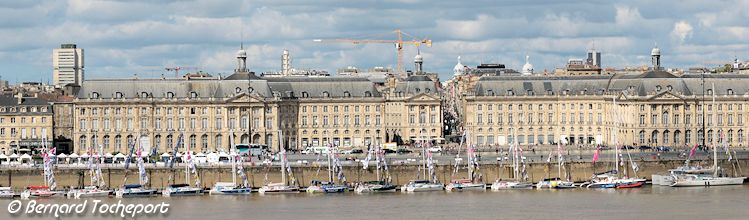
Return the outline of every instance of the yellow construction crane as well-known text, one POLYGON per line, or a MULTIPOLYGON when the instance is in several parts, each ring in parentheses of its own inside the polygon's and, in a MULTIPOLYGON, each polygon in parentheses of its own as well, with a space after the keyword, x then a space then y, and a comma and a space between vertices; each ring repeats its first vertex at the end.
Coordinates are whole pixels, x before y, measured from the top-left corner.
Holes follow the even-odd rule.
POLYGON ((432 47, 432 40, 426 39, 418 39, 409 34, 402 32, 399 28, 390 33, 395 33, 397 39, 392 40, 374 39, 345 39, 347 38, 339 39, 314 39, 313 42, 330 43, 351 43, 355 44, 374 43, 387 43, 394 44, 396 48, 397 52, 397 64, 396 71, 400 74, 405 73, 403 62, 403 45, 413 45, 417 47, 417 48, 422 45, 426 45, 428 47, 432 47), (410 40, 403 40, 404 35, 413 39, 410 40))

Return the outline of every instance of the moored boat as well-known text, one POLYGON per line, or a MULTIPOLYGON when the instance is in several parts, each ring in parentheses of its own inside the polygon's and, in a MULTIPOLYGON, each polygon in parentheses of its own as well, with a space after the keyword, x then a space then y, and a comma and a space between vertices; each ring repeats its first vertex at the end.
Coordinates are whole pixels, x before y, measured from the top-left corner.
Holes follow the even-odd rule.
POLYGON ((462 179, 460 180, 455 180, 453 181, 445 187, 446 192, 447 191, 485 191, 486 189, 486 184, 482 183, 475 183, 469 179, 462 179))
POLYGON ((428 180, 413 180, 403 187, 405 187, 405 192, 420 192, 437 191, 441 191, 444 189, 444 185, 439 183, 435 183, 428 180))
POLYGON ((0 199, 5 198, 12 198, 16 196, 15 192, 10 188, 12 187, 0 187, 0 199))
POLYGON ((157 190, 153 189, 148 189, 139 184, 127 184, 120 188, 119 190, 115 191, 115 196, 118 198, 139 197, 146 197, 153 196, 157 195, 157 190))
POLYGON ((167 197, 174 196, 186 196, 201 195, 203 194, 203 190, 202 188, 192 187, 188 184, 173 184, 162 190, 162 195, 167 197))
POLYGON ((391 184, 384 181, 368 181, 370 182, 366 182, 358 184, 355 188, 355 192, 360 193, 370 193, 391 192, 396 192, 397 188, 397 186, 391 184))
POLYGON ((68 192, 68 197, 74 198, 76 199, 94 197, 105 197, 109 196, 112 192, 112 190, 103 190, 96 186, 88 186, 82 189, 74 189, 68 192))

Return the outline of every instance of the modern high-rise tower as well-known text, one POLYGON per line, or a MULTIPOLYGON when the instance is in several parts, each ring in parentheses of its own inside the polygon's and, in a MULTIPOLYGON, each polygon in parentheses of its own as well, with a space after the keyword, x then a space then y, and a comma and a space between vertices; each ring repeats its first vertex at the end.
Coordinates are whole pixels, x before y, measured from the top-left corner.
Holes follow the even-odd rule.
POLYGON ((62 87, 68 84, 75 84, 80 85, 84 79, 84 56, 82 48, 77 48, 77 44, 62 44, 59 48, 53 49, 52 57, 53 67, 53 82, 56 87, 62 87))

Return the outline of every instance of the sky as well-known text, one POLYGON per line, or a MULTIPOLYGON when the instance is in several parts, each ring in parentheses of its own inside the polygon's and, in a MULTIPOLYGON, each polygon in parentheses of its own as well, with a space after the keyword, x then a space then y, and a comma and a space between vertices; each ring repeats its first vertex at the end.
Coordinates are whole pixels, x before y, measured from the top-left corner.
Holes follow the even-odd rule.
MULTIPOLYGON (((216 75, 229 75, 236 66, 235 55, 242 41, 248 54, 248 67, 255 72, 279 71, 281 64, 280 57, 284 48, 290 50, 293 68, 326 70, 333 73, 336 69, 351 66, 366 69, 377 66, 396 67, 396 48, 390 44, 318 43, 312 39, 348 38, 353 39, 395 39, 393 29, 400 29, 417 39, 432 39, 432 47, 420 46, 425 71, 440 73, 442 80, 448 79, 459 55, 464 65, 475 66, 481 63, 502 63, 513 69, 521 69, 527 54, 537 73, 563 66, 571 58, 585 58, 587 49, 594 48, 602 52, 602 66, 619 68, 649 64, 649 52, 656 44, 662 50, 662 66, 676 68, 707 66, 730 62, 735 58, 749 60, 749 1, 640 0, 624 1, 513 0, 501 1, 410 0, 348 1, 319 0, 309 1, 269 0, 136 0, 130 1, 56 0, 28 0, 24 1, 0 1, 0 77, 11 82, 33 81, 52 82, 52 50, 64 43, 74 43, 84 49, 86 78, 159 77, 163 74, 174 75, 163 68, 181 66, 191 71, 199 70, 216 75)), ((407 45, 404 49, 404 62, 407 69, 413 69, 413 58, 418 49, 407 45)))

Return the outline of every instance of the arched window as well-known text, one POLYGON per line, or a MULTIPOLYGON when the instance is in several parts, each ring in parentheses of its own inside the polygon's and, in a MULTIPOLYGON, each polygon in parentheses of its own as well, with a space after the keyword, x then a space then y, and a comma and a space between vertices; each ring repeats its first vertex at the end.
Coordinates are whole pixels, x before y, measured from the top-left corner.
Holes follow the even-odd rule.
POLYGON ((92 92, 91 97, 92 98, 96 99, 100 98, 100 96, 98 92, 92 92))
POLYGON ((306 92, 302 92, 302 98, 308 98, 309 96, 310 95, 306 92))
POLYGON ((712 89, 708 89, 707 91, 707 95, 713 95, 713 90, 712 89))
POLYGON ((670 132, 666 130, 666 131, 663 132, 662 137, 662 144, 669 144, 670 132))
POLYGON ((124 94, 121 92, 116 92, 115 94, 115 98, 120 99, 124 98, 124 94))
POLYGON ((651 133, 651 138, 650 142, 653 143, 657 144, 659 143, 658 140, 659 132, 656 130, 651 133))
POLYGON ((727 92, 728 95, 734 95, 734 93, 732 89, 728 89, 727 92))
POLYGON ((170 99, 173 98, 174 98, 175 94, 172 92, 167 92, 166 95, 166 97, 170 99))
POLYGON ((235 93, 241 93, 242 91, 243 90, 239 87, 236 87, 235 89, 235 93))
POLYGON ((248 93, 252 93, 254 90, 254 88, 252 87, 248 87, 248 93))
POLYGON ((325 99, 326 98, 330 97, 329 92, 325 91, 322 93, 322 95, 325 99))
POLYGON ((643 130, 639 132, 639 142, 640 144, 644 144, 645 142, 645 131, 643 130))
POLYGON ((149 96, 150 95, 146 92, 141 92, 141 98, 148 98, 149 96))
POLYGON ((350 97, 350 92, 346 91, 344 93, 344 97, 350 97))
POLYGON ((198 98, 198 93, 193 91, 193 92, 190 93, 191 98, 198 98))
POLYGON ((366 91, 365 93, 365 97, 372 97, 372 93, 370 91, 366 91))
POLYGON ((656 92, 660 92, 662 88, 660 85, 657 85, 656 88, 656 92))

